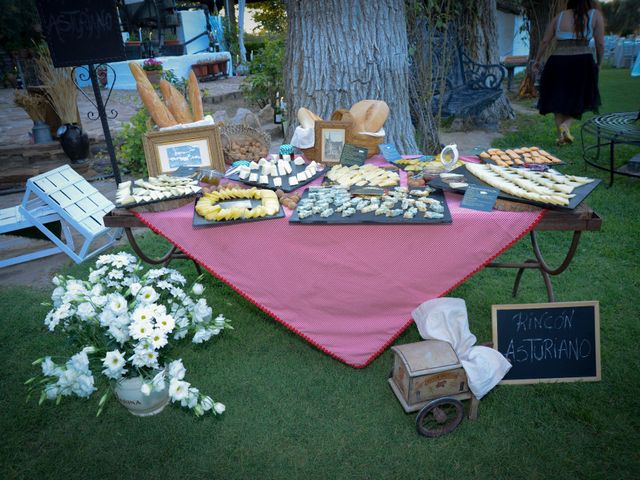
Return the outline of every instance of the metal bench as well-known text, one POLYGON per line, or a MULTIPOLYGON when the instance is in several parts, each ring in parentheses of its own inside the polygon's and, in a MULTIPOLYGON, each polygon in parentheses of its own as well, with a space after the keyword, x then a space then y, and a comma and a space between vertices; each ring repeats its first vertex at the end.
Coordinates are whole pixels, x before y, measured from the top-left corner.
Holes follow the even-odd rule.
POLYGON ((451 67, 446 79, 446 88, 444 92, 435 92, 432 104, 432 108, 435 114, 441 108, 442 117, 461 116, 472 116, 480 113, 498 99, 502 94, 501 84, 507 73, 506 69, 500 64, 481 64, 474 61, 458 46, 455 52, 451 67))

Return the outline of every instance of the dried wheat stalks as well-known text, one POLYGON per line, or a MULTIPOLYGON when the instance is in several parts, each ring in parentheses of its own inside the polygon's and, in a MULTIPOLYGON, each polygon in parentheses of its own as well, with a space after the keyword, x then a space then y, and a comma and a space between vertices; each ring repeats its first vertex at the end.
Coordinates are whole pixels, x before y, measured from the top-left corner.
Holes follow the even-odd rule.
POLYGON ((37 49, 37 54, 35 59, 40 79, 43 84, 51 105, 58 115, 63 123, 77 123, 77 92, 75 84, 73 80, 73 69, 69 67, 63 68, 54 68, 47 46, 42 46, 37 49))
POLYGON ((29 94, 27 91, 16 90, 14 96, 14 103, 25 111, 34 122, 45 122, 45 110, 47 102, 42 96, 29 94))

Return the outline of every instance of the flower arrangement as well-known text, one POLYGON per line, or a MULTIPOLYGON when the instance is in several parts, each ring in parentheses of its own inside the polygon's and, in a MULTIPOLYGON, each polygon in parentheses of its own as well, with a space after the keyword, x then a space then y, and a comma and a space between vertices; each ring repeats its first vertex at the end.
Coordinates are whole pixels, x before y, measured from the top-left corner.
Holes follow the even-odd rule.
POLYGON ((149 58, 143 62, 143 70, 148 71, 162 71, 163 69, 162 62, 159 61, 153 58, 149 58))
POLYGON ((143 274, 141 266, 132 255, 125 253, 100 256, 86 281, 60 276, 54 278, 53 304, 44 321, 50 332, 61 331, 68 335, 73 344, 83 348, 70 358, 60 362, 47 356, 33 362, 41 365, 42 374, 27 380, 30 387, 29 395, 41 387, 40 404, 47 400, 55 400, 58 404, 64 396, 89 397, 98 390, 97 383, 106 384, 98 404, 98 416, 119 382, 126 378, 142 377, 141 392, 145 396, 168 389, 169 400, 192 410, 197 417, 209 412, 220 415, 225 409, 224 405, 203 394, 184 379, 186 371, 181 359, 170 359, 169 352, 172 345, 188 337, 196 344, 203 343, 220 334, 223 330, 232 328, 223 315, 213 316, 213 311, 202 296, 204 288, 199 282, 192 285, 193 298, 185 292, 186 279, 176 270, 165 268, 152 269, 143 274))

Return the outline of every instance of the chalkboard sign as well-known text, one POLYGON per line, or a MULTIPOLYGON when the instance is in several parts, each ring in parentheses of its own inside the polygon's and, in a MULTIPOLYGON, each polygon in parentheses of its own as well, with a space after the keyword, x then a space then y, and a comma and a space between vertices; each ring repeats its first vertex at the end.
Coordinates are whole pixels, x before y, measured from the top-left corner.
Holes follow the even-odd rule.
POLYGON ((125 54, 115 0, 36 0, 38 10, 41 21, 43 32, 47 40, 54 67, 63 67, 102 63, 125 60, 125 54))
POLYGON ((599 381, 601 377, 599 329, 599 303, 595 301, 584 302, 508 305, 492 305, 493 345, 513 366, 501 383, 509 384, 526 383, 583 381, 599 381))

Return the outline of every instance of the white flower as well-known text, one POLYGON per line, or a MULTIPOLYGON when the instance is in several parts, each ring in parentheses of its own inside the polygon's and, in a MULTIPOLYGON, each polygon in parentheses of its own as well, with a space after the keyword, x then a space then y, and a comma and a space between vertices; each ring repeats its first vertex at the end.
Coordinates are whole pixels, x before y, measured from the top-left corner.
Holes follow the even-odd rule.
POLYGON ((172 332, 175 327, 175 322, 174 318, 170 315, 161 315, 156 317, 156 326, 162 331, 168 334, 172 332))
POLYGON ((59 387, 59 394, 66 396, 71 395, 73 386, 75 385, 77 378, 81 375, 78 371, 71 369, 65 369, 59 377, 56 385, 59 387))
POLYGON ((92 354, 96 352, 97 350, 97 348, 93 346, 87 346, 82 349, 82 352, 88 354, 92 354))
POLYGON ((173 287, 170 291, 171 295, 177 299, 183 299, 183 303, 188 297, 185 296, 185 294, 184 290, 179 287, 173 287))
POLYGON ((159 294, 150 286, 146 286, 141 289, 138 295, 138 297, 142 303, 151 304, 155 302, 159 298, 159 294))
POLYGON ((200 404, 202 408, 205 412, 210 410, 214 406, 214 402, 212 398, 208 396, 204 396, 202 399, 200 404))
POLYGON ((84 302, 77 306, 77 313, 81 320, 85 321, 95 316, 96 312, 92 304, 88 302, 84 302))
POLYGON ((179 284, 183 285, 187 282, 186 281, 185 277, 178 272, 174 270, 171 270, 170 276, 170 280, 179 284))
POLYGON ((56 305, 60 303, 65 290, 63 287, 59 286, 60 287, 56 287, 52 293, 52 294, 51 298, 54 303, 54 305, 56 305))
POLYGON ((90 300, 95 306, 99 307, 103 307, 107 302, 107 296, 105 295, 98 295, 96 296, 91 296, 90 300))
POLYGON ((126 314, 118 316, 114 319, 113 324, 114 324, 120 328, 124 328, 128 327, 131 321, 131 318, 126 314))
POLYGON ((101 268, 96 270, 91 271, 90 275, 89 276, 89 282, 94 283, 98 283, 106 271, 106 268, 101 268))
POLYGON ((86 373, 89 369, 89 360, 86 351, 82 351, 74 355, 73 355, 66 365, 68 369, 72 369, 80 373, 86 373))
POLYGON ((133 312, 131 316, 133 322, 142 321, 152 321, 155 316, 155 311, 152 305, 144 305, 136 308, 133 312))
POLYGON ((153 317, 156 318, 162 315, 166 315, 167 311, 165 305, 157 304, 153 304, 148 307, 150 307, 152 312, 153 312, 153 317))
POLYGON ((128 332, 128 328, 120 328, 117 326, 112 324, 109 328, 108 332, 118 343, 123 344, 130 339, 129 333, 128 332))
POLYGON ((152 389, 152 384, 144 382, 141 387, 141 391, 143 395, 148 396, 150 395, 153 389, 152 389))
POLYGON ((199 344, 208 341, 211 337, 213 332, 209 329, 201 328, 196 331, 196 332, 192 340, 193 343, 199 344))
POLYGON ((44 386, 44 391, 48 400, 54 400, 60 394, 60 390, 56 384, 48 384, 44 386))
POLYGON ((182 380, 186 374, 186 370, 183 364, 181 358, 170 363, 167 368, 169 378, 173 379, 182 380))
POLYGON ((200 299, 194 306, 193 316, 195 321, 200 322, 206 321, 210 319, 212 315, 212 309, 207 304, 205 299, 200 299))
POLYGON ((73 392, 78 396, 84 398, 88 398, 96 389, 94 386, 94 376, 84 374, 77 377, 76 381, 72 388, 73 392))
POLYGON ((185 338, 188 333, 188 329, 180 329, 176 331, 175 332, 173 338, 176 340, 180 340, 184 338, 185 338))
POLYGON ((54 317, 54 310, 50 310, 47 314, 43 323, 47 326, 50 331, 54 331, 57 326, 58 325, 60 320, 58 317, 54 317))
POLYGON ((151 320, 144 320, 136 320, 131 324, 129 326, 128 330, 131 337, 138 340, 150 337, 153 331, 153 326, 151 320))
POLYGON ((139 367, 145 367, 156 368, 158 365, 158 356, 157 352, 151 349, 141 349, 135 348, 135 354, 129 359, 134 366, 139 367))
POLYGON ((165 280, 162 280, 158 282, 156 286, 161 289, 165 289, 168 290, 172 288, 172 284, 165 280))
POLYGON ((102 285, 98 283, 92 287, 89 293, 92 296, 101 296, 103 293, 103 287, 102 285))
POLYGON ((116 315, 124 314, 127 310, 127 302, 124 296, 118 293, 113 293, 108 295, 108 308, 116 315))
POLYGON ((150 340, 154 349, 159 349, 165 346, 168 342, 167 337, 165 332, 158 328, 154 329, 149 337, 150 340))
POLYGON ((213 407, 214 411, 218 414, 222 414, 226 409, 225 405, 221 403, 217 402, 213 404, 213 407))
POLYGON ((173 402, 180 401, 188 397, 189 391, 190 383, 173 378, 170 383, 169 390, 169 394, 173 402))
POLYGON ((198 404, 199 391, 196 387, 189 387, 188 394, 186 398, 182 399, 181 406, 192 409, 198 404))
POLYGON ((143 286, 139 283, 137 282, 133 282, 129 287, 132 295, 135 297, 138 293, 142 287, 143 286))
POLYGON ((86 289, 84 285, 81 281, 73 279, 75 280, 69 280, 66 285, 66 290, 62 297, 62 301, 66 303, 74 301, 79 300, 87 293, 86 289))
POLYGON ((153 389, 156 391, 160 391, 164 390, 166 386, 165 381, 165 371, 163 370, 156 374, 152 381, 153 389))
POLYGON ((54 276, 52 280, 52 283, 57 286, 59 286, 62 282, 62 277, 58 276, 54 276))
POLYGON ((108 277, 112 279, 119 280, 123 279, 124 277, 124 273, 120 270, 113 270, 108 273, 108 277))
POLYGON ((60 367, 56 366, 54 362, 52 361, 50 356, 46 356, 41 365, 42 369, 43 375, 48 376, 58 376, 62 374, 62 370, 60 367))
POLYGON ((101 326, 104 327, 109 327, 115 322, 116 318, 115 314, 110 310, 104 310, 100 313, 99 317, 99 321, 101 326))
POLYGON ((203 285, 199 283, 195 283, 192 287, 192 292, 196 295, 202 295, 204 290, 204 286, 203 285))
POLYGON ((107 369, 111 371, 118 371, 122 369, 126 363, 123 353, 121 353, 118 349, 107 352, 103 360, 103 366, 107 369))

